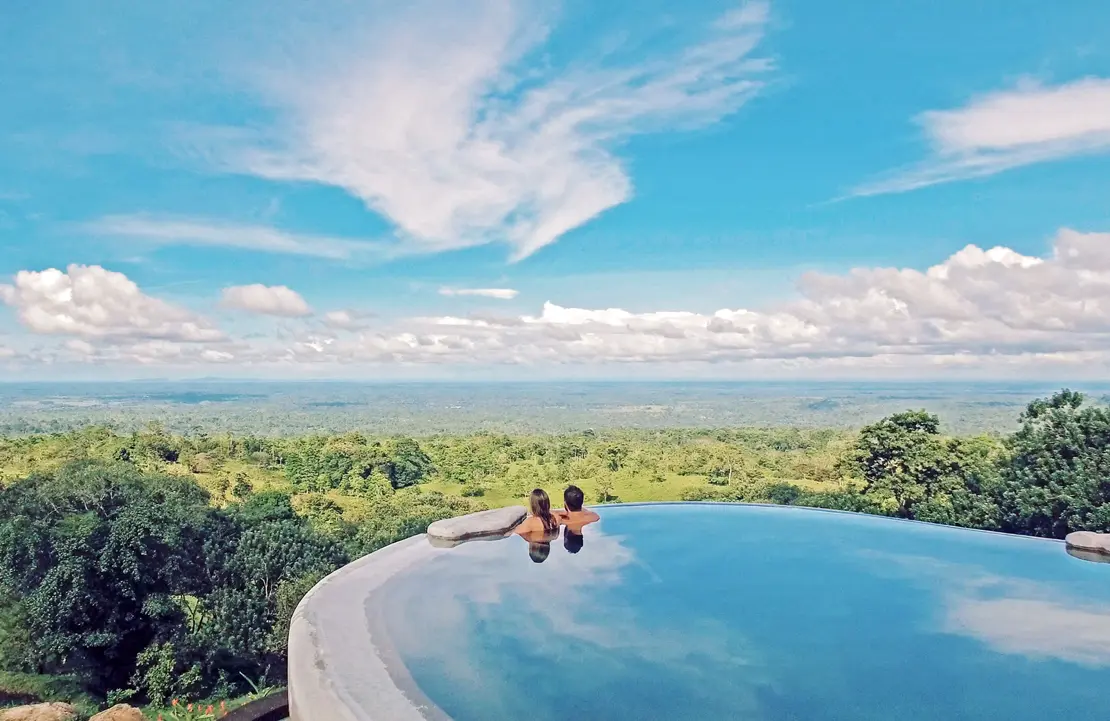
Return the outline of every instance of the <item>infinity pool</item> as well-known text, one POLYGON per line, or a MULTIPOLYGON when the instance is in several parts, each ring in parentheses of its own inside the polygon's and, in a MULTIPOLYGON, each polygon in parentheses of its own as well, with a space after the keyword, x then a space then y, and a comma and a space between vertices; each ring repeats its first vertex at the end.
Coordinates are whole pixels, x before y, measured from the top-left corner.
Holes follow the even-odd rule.
POLYGON ((604 719, 608 720, 907 721, 1110 719, 1110 566, 1074 560, 1059 543, 845 514, 772 507, 676 504, 606 507, 580 539, 555 539, 545 560, 537 564, 522 538, 470 543, 434 552, 394 575, 351 612, 362 613, 394 683, 429 717, 462 721, 604 719))

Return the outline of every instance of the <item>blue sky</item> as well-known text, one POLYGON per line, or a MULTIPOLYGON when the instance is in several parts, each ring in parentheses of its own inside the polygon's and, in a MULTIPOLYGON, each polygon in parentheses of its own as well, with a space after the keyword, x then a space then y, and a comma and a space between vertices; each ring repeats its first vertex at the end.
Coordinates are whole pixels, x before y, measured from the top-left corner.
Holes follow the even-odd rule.
POLYGON ((375 2, 83 2, 62 0, 52 4, 13 3, 0 22, 0 86, 0 367, 13 378, 251 375, 278 377, 760 377, 1107 376, 1110 335, 1110 5, 1096 1, 864 2, 530 2, 510 0, 375 2))

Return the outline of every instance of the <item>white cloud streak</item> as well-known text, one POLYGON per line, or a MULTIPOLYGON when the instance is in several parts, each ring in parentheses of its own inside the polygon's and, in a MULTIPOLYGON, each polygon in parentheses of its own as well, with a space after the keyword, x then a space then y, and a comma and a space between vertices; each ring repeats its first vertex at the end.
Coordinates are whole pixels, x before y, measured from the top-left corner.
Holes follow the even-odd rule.
POLYGON ((440 295, 452 297, 455 296, 470 296, 483 297, 504 300, 511 300, 519 294, 518 290, 505 288, 456 288, 444 287, 439 290, 440 295))
POLYGON ((86 232, 110 237, 140 239, 154 244, 234 248, 269 253, 317 257, 334 260, 350 260, 385 255, 382 245, 370 241, 359 241, 340 238, 289 233, 268 226, 235 224, 203 219, 173 218, 144 215, 114 215, 83 224, 82 229, 86 232))
POLYGON ((300 294, 285 286, 267 286, 260 284, 244 285, 225 288, 222 293, 221 304, 225 307, 259 314, 293 318, 304 317, 312 314, 312 309, 300 294))
POLYGON ((768 5, 761 1, 744 5, 702 30, 701 40, 664 57, 621 67, 576 64, 541 70, 543 63, 524 66, 542 52, 545 30, 524 1, 486 0, 463 4, 447 2, 390 17, 347 17, 345 22, 280 45, 282 62, 258 66, 250 77, 252 87, 277 114, 277 121, 262 131, 219 129, 193 141, 198 153, 218 169, 285 181, 306 181, 341 187, 396 224, 402 246, 427 253, 497 242, 509 244, 514 258, 523 258, 631 197, 632 183, 615 149, 634 134, 710 124, 733 112, 762 88, 770 62, 752 57, 769 17, 768 5))
POLYGON ((1110 79, 1087 78, 1052 87, 1027 82, 1013 89, 993 92, 974 99, 961 109, 927 111, 916 118, 934 149, 932 157, 918 164, 854 188, 848 195, 864 196, 904 192, 941 183, 992 175, 1013 168, 1061 158, 1110 150, 1110 79))

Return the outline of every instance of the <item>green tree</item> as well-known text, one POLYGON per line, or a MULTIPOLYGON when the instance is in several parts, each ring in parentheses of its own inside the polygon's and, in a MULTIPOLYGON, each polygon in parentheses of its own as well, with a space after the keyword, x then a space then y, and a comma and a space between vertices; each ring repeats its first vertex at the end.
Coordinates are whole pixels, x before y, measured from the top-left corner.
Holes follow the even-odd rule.
POLYGON ((222 542, 210 542, 207 547, 208 570, 213 580, 212 590, 203 600, 208 618, 199 640, 201 646, 223 659, 221 665, 239 669, 249 668, 256 676, 264 667, 282 661, 269 656, 284 653, 274 647, 272 630, 279 617, 279 595, 284 584, 299 583, 306 577, 321 577, 347 562, 349 557, 338 543, 315 532, 306 520, 296 515, 287 497, 274 493, 256 495, 229 516, 232 526, 222 528, 222 542))
POLYGON ((410 438, 400 438, 393 443, 389 459, 385 465, 385 471, 393 488, 398 489, 418 484, 428 475, 434 471, 431 460, 416 441, 410 438))
POLYGON ((28 663, 39 673, 75 673, 87 679, 90 689, 98 693, 127 686, 138 655, 169 628, 182 624, 182 610, 175 598, 200 592, 205 582, 203 543, 213 513, 206 493, 192 481, 172 476, 143 476, 128 464, 105 465, 82 461, 50 474, 32 476, 0 490, 0 589, 19 606, 19 614, 27 629, 28 663))
POLYGON ((243 500, 249 497, 253 490, 252 484, 249 482, 248 477, 245 473, 240 472, 236 474, 235 481, 231 489, 232 496, 239 500, 243 500))
POLYGON ((1059 538, 1075 530, 1110 531, 1110 409, 1084 405, 1084 397, 1080 393, 1065 389, 1049 398, 1031 402, 1021 417, 1021 428, 1008 439, 1012 456, 1009 464, 1004 467, 1000 495, 1003 530, 1059 538))
POLYGON ((864 485, 863 492, 876 505, 892 515, 912 519, 914 507, 928 497, 944 473, 946 449, 939 434, 939 421, 937 417, 924 411, 908 411, 892 415, 862 429, 855 444, 846 457, 847 469, 861 477, 864 485))
POLYGON ((998 439, 987 436, 955 438, 944 440, 941 472, 923 500, 914 507, 914 518, 918 520, 997 531, 1001 526, 1001 512, 998 503, 1001 480, 1000 469, 1006 458, 1005 449, 998 439))

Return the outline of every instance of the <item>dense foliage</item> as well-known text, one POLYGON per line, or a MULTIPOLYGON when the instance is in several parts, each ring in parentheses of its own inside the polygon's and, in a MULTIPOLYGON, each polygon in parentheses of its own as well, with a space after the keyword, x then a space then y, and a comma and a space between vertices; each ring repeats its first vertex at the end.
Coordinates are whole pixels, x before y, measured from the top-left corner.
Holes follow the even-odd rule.
POLYGON ((250 678, 281 684, 289 619, 299 599, 322 577, 351 559, 418 532, 438 518, 517 501, 538 485, 553 491, 572 481, 585 489, 593 502, 677 499, 764 502, 822 507, 1056 538, 1076 529, 1110 530, 1110 410, 1085 404, 1081 394, 1064 391, 1029 404, 1012 436, 948 437, 936 416, 923 411, 896 412, 853 433, 839 430, 777 429, 590 431, 558 435, 477 434, 426 438, 371 437, 358 433, 290 438, 168 433, 157 423, 123 436, 102 427, 0 440, 0 696, 41 680, 101 700, 131 695, 157 704, 176 696, 233 695, 250 678))
MULTIPOLYGON (((36 679, 70 679, 70 689, 102 699, 136 696, 157 705, 176 697, 235 696, 254 679, 281 683, 288 623, 301 596, 325 575, 358 556, 424 530, 432 520, 472 510, 474 504, 433 493, 404 493, 393 490, 411 485, 414 474, 426 472, 427 459, 413 441, 395 440, 378 466, 385 482, 350 519, 333 500, 314 494, 293 495, 286 489, 257 489, 246 471, 210 478, 216 497, 197 480, 223 460, 242 457, 267 465, 281 462, 277 450, 256 439, 182 439, 155 428, 123 438, 97 428, 56 438, 27 438, 5 444, 0 452, 39 458, 40 469, 7 483, 0 491, 0 677, 0 693, 16 698, 35 695, 20 690, 36 679)), ((58 685, 38 684, 46 692, 58 685)))

